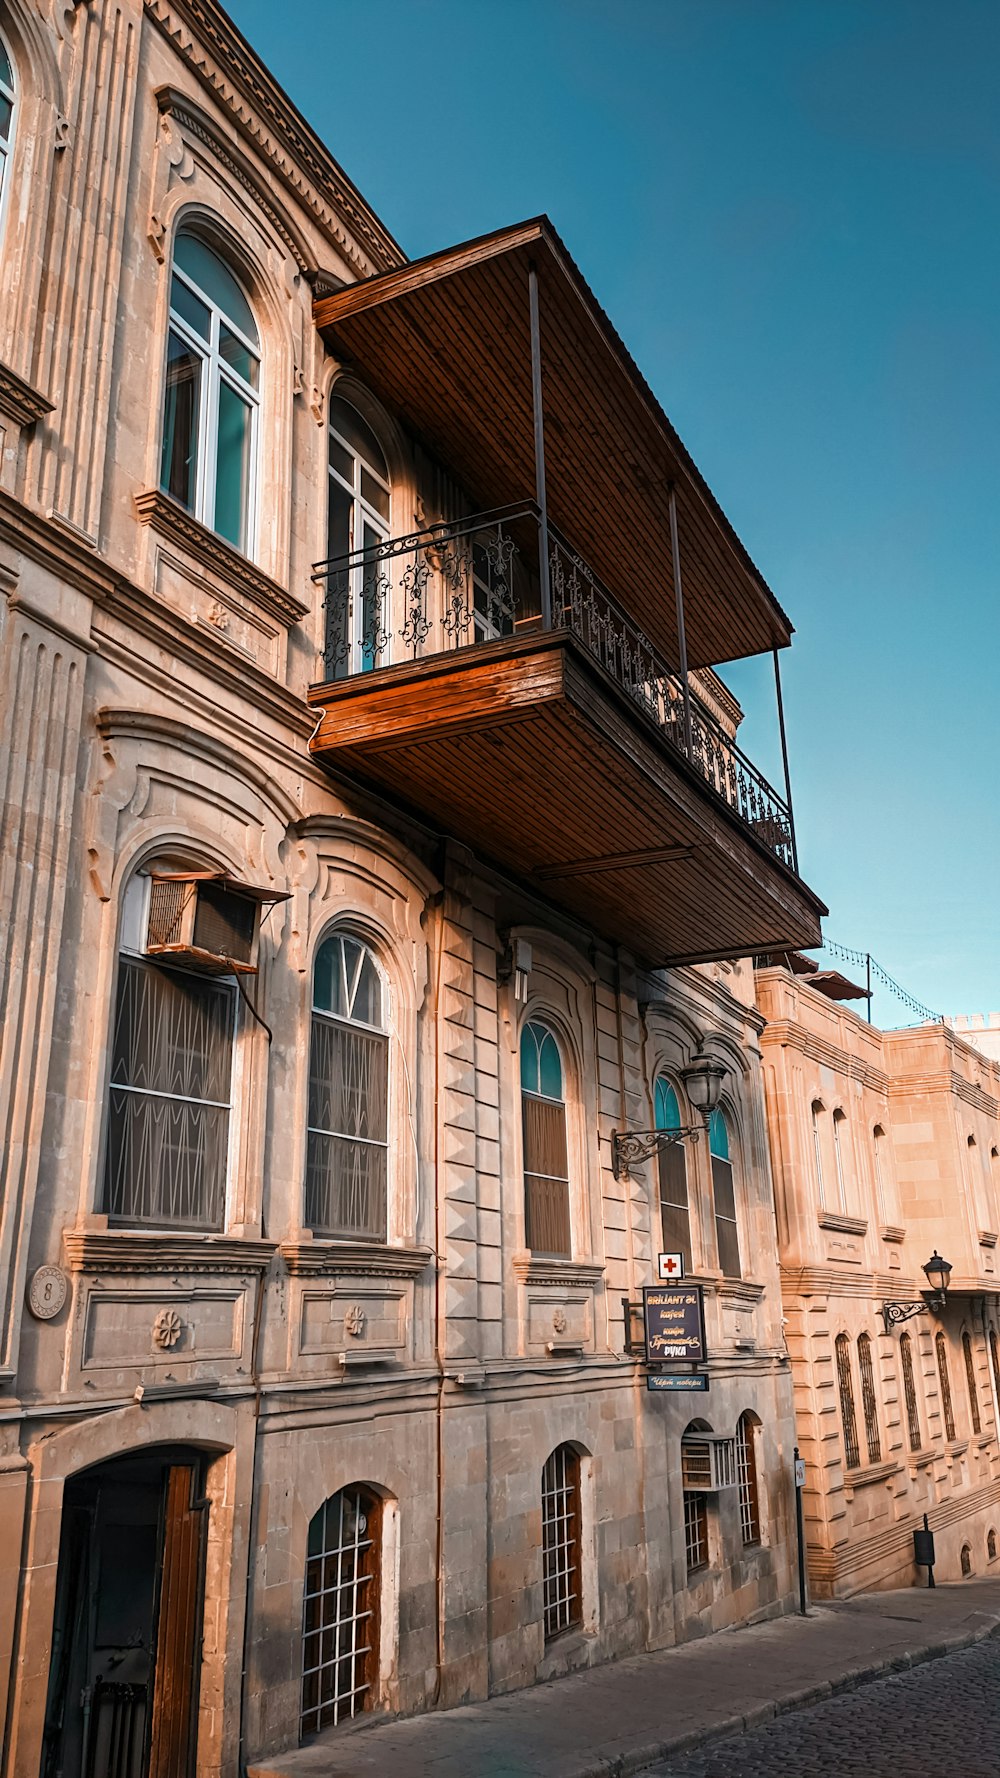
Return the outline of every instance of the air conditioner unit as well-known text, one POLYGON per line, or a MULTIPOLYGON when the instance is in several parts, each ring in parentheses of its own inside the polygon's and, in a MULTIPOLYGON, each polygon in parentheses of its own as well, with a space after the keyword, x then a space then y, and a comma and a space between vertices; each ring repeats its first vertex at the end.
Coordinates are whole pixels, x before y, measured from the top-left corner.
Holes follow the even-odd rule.
POLYGON ((707 1435, 685 1437, 681 1443, 682 1482, 684 1490, 690 1492, 714 1492, 736 1486, 737 1478, 735 1438, 707 1435))
POLYGON ((245 884, 220 872, 151 872, 145 955, 208 974, 256 973, 261 906, 288 899, 286 893, 245 884))

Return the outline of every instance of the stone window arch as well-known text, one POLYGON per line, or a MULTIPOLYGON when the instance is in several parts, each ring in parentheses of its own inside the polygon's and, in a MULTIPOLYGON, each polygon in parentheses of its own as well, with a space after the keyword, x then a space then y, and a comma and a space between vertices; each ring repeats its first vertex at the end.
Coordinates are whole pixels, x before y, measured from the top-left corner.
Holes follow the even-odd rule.
POLYGON ((369 943, 349 929, 338 928, 329 933, 318 948, 313 965, 304 1221, 314 1232, 323 1236, 387 1241, 388 1231, 389 1071, 389 1027, 388 987, 382 967, 369 943))
POLYGON ((532 1017, 522 1028, 520 1043, 520 1076, 526 1240, 531 1251, 554 1257, 571 1257, 572 1249, 565 1067, 561 1045, 553 1027, 543 1017, 532 1017))
POLYGON ((332 1495, 314 1515, 309 1525, 303 1609, 302 1666, 300 1733, 309 1736, 372 1708, 377 1699, 382 1591, 382 1499, 366 1484, 353 1484, 332 1495))
POLYGON ((564 1442, 553 1451, 544 1464, 541 1477, 544 1635, 547 1642, 567 1631, 583 1625, 583 1541, 581 1463, 580 1454, 574 1445, 564 1442))

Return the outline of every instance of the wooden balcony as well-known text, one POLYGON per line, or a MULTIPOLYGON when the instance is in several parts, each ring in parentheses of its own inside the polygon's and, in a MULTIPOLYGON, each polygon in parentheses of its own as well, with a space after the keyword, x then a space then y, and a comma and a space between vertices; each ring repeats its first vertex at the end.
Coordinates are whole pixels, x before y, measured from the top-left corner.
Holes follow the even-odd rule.
POLYGON ((791 812, 721 725, 663 661, 589 568, 557 534, 550 534, 551 628, 540 627, 538 563, 530 558, 535 519, 528 506, 395 540, 326 569, 330 678, 309 695, 320 716, 311 748, 327 766, 390 796, 559 908, 651 964, 681 963, 819 943, 822 905, 797 877, 791 812))

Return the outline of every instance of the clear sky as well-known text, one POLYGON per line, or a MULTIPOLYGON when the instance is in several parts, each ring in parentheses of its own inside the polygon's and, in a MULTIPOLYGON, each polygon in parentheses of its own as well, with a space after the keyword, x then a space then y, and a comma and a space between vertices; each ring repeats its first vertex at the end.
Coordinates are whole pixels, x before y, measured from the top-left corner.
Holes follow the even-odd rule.
MULTIPOLYGON (((828 935, 877 957, 918 999, 943 1012, 1000 1009, 1000 824, 997 817, 1000 504, 1000 3, 988 0, 616 0, 229 0, 234 18, 411 257, 547 211, 798 631, 783 663, 800 859, 805 877, 829 904, 828 935)), ((748 709, 744 745, 765 768, 775 770, 766 678, 755 664, 726 672, 748 709)), ((875 1018, 898 1024, 913 1016, 883 997, 875 1018)))

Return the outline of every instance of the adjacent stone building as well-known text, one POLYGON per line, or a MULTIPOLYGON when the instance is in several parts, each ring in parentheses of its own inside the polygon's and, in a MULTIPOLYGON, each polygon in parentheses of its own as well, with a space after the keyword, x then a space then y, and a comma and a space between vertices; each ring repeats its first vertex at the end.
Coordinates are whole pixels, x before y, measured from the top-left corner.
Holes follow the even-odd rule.
POLYGON ((799 878, 789 809, 737 747, 738 712, 712 665, 788 645, 790 625, 545 219, 412 265, 213 0, 9 0, 0 13, 0 671, 3 679, 0 1294, 0 1688, 4 1778, 106 1773, 229 1776, 359 1711, 437 1708, 787 1607, 791 1590, 791 1382, 782 1332, 767 1133, 750 954, 817 941, 820 905, 799 878), (706 1292, 709 1393, 652 1395, 629 1330, 665 1237, 706 1292), (613 1163, 612 1133, 699 1127, 688 1093, 709 1064, 722 1095, 708 1126, 630 1173, 613 1163))
POLYGON ((838 997, 853 991, 843 977, 793 958, 756 971, 758 1002, 766 1023, 762 1039, 788 1346, 793 1366, 798 1441, 807 1464, 805 1505, 813 1596, 831 1597, 915 1582, 913 1532, 929 1515, 940 1580, 993 1571, 1000 1537, 1000 1447, 998 1441, 1000 1290, 996 1268, 1000 1174, 1000 1067, 942 1023, 882 1032, 838 997), (952 1266, 945 1306, 927 1306, 924 1265, 936 1251, 952 1266))

